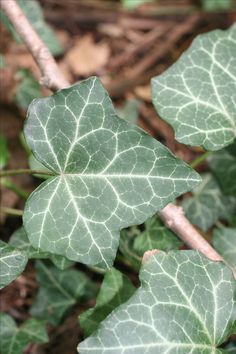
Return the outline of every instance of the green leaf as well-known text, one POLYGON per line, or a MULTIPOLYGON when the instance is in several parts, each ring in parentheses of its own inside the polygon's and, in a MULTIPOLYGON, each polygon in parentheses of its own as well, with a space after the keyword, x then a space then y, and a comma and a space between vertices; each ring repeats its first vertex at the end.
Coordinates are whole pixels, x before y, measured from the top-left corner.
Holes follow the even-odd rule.
POLYGON ((37 280, 40 286, 36 299, 30 311, 31 315, 37 318, 46 320, 54 325, 58 325, 61 321, 65 314, 69 311, 79 298, 86 294, 86 287, 89 281, 85 275, 77 270, 69 269, 62 271, 51 265, 46 264, 41 261, 37 261, 36 265, 37 275, 37 280))
POLYGON ((2 241, 0 241, 0 270, 1 268, 0 277, 0 289, 4 287, 10 283, 18 277, 24 270, 28 260, 26 254, 22 251, 15 248, 2 241))
POLYGON ((9 159, 9 152, 7 147, 7 143, 5 138, 1 133, 0 136, 0 152, 1 150, 0 159, 0 169, 2 169, 6 166, 9 159))
POLYGON ((172 251, 167 254, 161 252, 153 256, 144 264, 140 273, 141 286, 127 302, 116 309, 101 324, 98 331, 79 345, 78 350, 80 354, 112 354, 116 353, 129 354, 133 353, 138 354, 146 353, 151 354, 175 353, 184 354, 216 354, 224 353, 218 347, 227 339, 231 332, 231 327, 235 318, 233 311, 235 306, 234 297, 236 289, 235 281, 230 270, 222 263, 210 261, 196 251, 172 251))
POLYGON ((212 171, 219 183, 226 195, 227 194, 232 195, 236 197, 236 154, 234 155, 230 153, 228 149, 225 149, 213 155, 209 160, 209 164, 212 171))
POLYGON ((208 11, 216 11, 228 10, 232 7, 233 3, 233 1, 231 0, 201 0, 202 4, 202 6, 203 10, 208 11))
POLYGON ((28 144, 36 158, 45 166, 55 173, 54 177, 48 179, 33 192, 27 202, 23 217, 25 229, 33 246, 49 252, 63 255, 72 260, 109 269, 113 262, 118 245, 120 229, 136 223, 142 223, 148 217, 181 194, 193 188, 200 180, 200 176, 182 161, 176 158, 162 145, 139 128, 118 117, 108 95, 97 78, 93 77, 58 92, 51 97, 33 101, 29 108, 24 132, 28 144))
POLYGON ((184 209, 185 213, 187 217, 192 223, 196 225, 204 231, 206 231, 212 226, 213 226, 218 219, 228 220, 231 216, 235 214, 236 210, 236 198, 229 196, 225 196, 222 192, 218 184, 211 174, 204 174, 202 183, 193 190, 193 197, 187 198, 183 201, 182 205, 184 209))
POLYGON ((224 348, 228 354, 236 354, 236 344, 235 342, 231 342, 224 348))
POLYGON ((9 244, 14 247, 18 250, 24 252, 28 259, 50 259, 59 269, 63 270, 71 266, 74 263, 63 257, 58 255, 52 254, 46 252, 42 252, 42 250, 33 248, 23 227, 21 227, 13 233, 10 239, 9 244))
MULTIPOLYGON (((56 36, 51 28, 45 23, 43 14, 42 10, 38 1, 34 0, 27 1, 23 0, 17 0, 17 2, 33 27, 39 35, 45 44, 49 49, 53 55, 59 55, 63 53, 63 50, 56 36)), ((13 27, 5 14, 1 12, 1 20, 5 26, 9 31, 17 42, 21 44, 21 39, 13 27)))
POLYGON ((216 229, 214 230, 213 235, 213 244, 216 249, 222 256, 230 267, 236 272, 236 228, 232 228, 222 227, 223 228, 216 229))
POLYGON ((16 93, 16 100, 18 104, 21 108, 26 110, 33 99, 40 97, 41 97, 41 91, 40 86, 38 82, 33 76, 30 72, 29 70, 19 70, 17 73, 17 78, 21 80, 20 84, 17 86, 16 93))
POLYGON ((174 128, 177 140, 184 144, 193 145, 200 145, 209 150, 218 150, 232 143, 235 137, 236 127, 236 103, 235 99, 236 83, 236 67, 235 63, 236 53, 236 25, 234 25, 227 31, 216 30, 206 34, 198 36, 193 42, 190 47, 173 66, 161 75, 156 77, 152 81, 153 101, 158 113, 165 120, 174 128))
POLYGON ((48 338, 47 333, 45 329, 45 322, 37 320, 32 318, 23 323, 20 327, 18 327, 12 317, 6 314, 2 313, 0 315, 0 324, 1 332, 0 330, 1 352, 3 354, 22 354, 24 350, 29 343, 48 343, 48 338))
MULTIPOLYGON (((28 160, 28 162, 30 169, 38 171, 44 171, 48 172, 50 170, 45 167, 35 158, 33 154, 30 154, 28 160)), ((50 176, 42 174, 35 174, 34 176, 39 178, 42 179, 46 179, 50 178, 50 176)))
POLYGON ((122 4, 124 8, 129 9, 133 9, 141 5, 149 3, 153 1, 154 0, 122 0, 122 4))
POLYGON ((181 245, 180 240, 176 237, 174 233, 164 226, 164 224, 156 217, 152 217, 145 222, 145 231, 141 232, 134 240, 134 248, 141 257, 146 251, 156 249, 166 251, 173 249, 178 249, 181 245))
POLYGON ((113 268, 105 274, 103 282, 99 293, 96 300, 96 306, 86 311, 79 316, 80 325, 84 331, 86 336, 91 335, 98 327, 101 322, 117 307, 129 299, 134 292, 135 288, 127 277, 120 272, 114 268, 113 268))
POLYGON ((137 251, 135 250, 134 249, 134 242, 136 238, 140 233, 140 229, 136 226, 134 226, 129 228, 121 230, 119 245, 119 250, 122 255, 123 255, 122 263, 127 264, 127 265, 132 267, 135 271, 139 271, 141 265, 142 257, 143 256, 138 255, 137 251))
POLYGON ((139 109, 140 101, 136 99, 130 99, 132 100, 127 100, 122 108, 117 108, 116 111, 118 116, 126 120, 131 123, 136 124, 138 117, 139 113, 139 109))

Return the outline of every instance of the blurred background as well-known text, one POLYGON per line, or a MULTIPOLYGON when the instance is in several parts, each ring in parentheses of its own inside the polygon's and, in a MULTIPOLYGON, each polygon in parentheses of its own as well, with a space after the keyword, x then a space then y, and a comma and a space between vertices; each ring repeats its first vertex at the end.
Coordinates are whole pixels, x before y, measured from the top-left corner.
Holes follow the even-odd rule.
MULTIPOLYGON (((175 141, 172 128, 158 117, 151 102, 150 79, 166 70, 186 50, 197 35, 217 28, 226 30, 236 19, 236 2, 232 0, 116 0, 18 0, 19 4, 35 28, 52 52, 65 76, 72 83, 94 75, 99 77, 112 98, 119 115, 125 119, 137 124, 168 147, 174 153, 187 162, 191 161, 201 152, 201 148, 187 147, 175 141)), ((8 169, 28 167, 28 154, 21 134, 27 107, 33 98, 51 94, 52 93, 39 85, 40 73, 38 67, 5 16, 1 12, 0 63, 0 78, 1 82, 0 109, 1 139, 7 142, 8 156, 8 169)), ((91 300, 82 304, 78 303, 71 313, 61 325, 52 329, 50 333, 51 342, 41 347, 36 345, 28 347, 26 354, 54 353, 59 354, 74 354, 77 343, 81 340, 83 334, 78 325, 77 315, 95 303, 91 300)), ((1 298, 1 311, 7 311, 18 321, 24 321, 28 316, 28 309, 37 290, 34 268, 29 264, 23 275, 2 291, 1 298)), ((17 176, 1 183, 1 203, 6 208, 23 209, 25 197, 39 184, 39 180, 26 176, 17 176), (19 194, 9 187, 9 183, 17 186, 19 194)), ((9 237, 21 224, 21 218, 9 216, 2 210, 0 218, 2 239, 7 242, 9 237)), ((137 284, 137 273, 122 265, 126 274, 137 284)), ((85 271, 99 283, 101 276, 85 271)))

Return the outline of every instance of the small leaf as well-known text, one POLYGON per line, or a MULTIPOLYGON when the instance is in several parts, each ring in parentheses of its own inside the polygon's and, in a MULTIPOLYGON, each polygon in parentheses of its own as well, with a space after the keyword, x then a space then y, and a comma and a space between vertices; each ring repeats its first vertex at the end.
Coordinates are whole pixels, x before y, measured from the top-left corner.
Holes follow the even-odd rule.
POLYGON ((120 229, 136 223, 140 223, 178 196, 194 187, 200 180, 200 176, 182 161, 176 158, 161 144, 152 138, 139 128, 118 117, 108 95, 97 78, 93 77, 60 91, 48 98, 34 100, 30 106, 24 132, 28 144, 36 158, 45 166, 55 173, 54 177, 48 179, 33 192, 27 202, 23 216, 24 226, 33 246, 49 252, 65 256, 69 259, 91 265, 108 268, 112 265, 118 245, 120 229))
POLYGON ((223 228, 216 229, 214 230, 213 237, 213 244, 216 249, 222 256, 230 267, 236 272, 236 228, 232 228, 222 227, 223 228))
POLYGON ((236 354, 236 344, 235 342, 231 342, 223 349, 226 350, 226 353, 231 354, 236 354))
POLYGON ((5 138, 1 133, 0 136, 0 152, 1 150, 0 159, 0 170, 4 168, 6 166, 9 159, 9 152, 7 147, 7 143, 5 138))
POLYGON ((122 4, 124 8, 129 9, 133 9, 141 5, 149 3, 153 1, 154 0, 122 0, 122 4))
POLYGON ((2 313, 0 315, 0 324, 1 332, 0 330, 1 352, 3 354, 22 354, 24 350, 29 343, 48 343, 48 338, 47 333, 45 329, 45 322, 37 320, 32 318, 23 323, 20 327, 18 327, 12 317, 6 314, 2 313))
POLYGON ((85 275, 77 270, 69 269, 62 271, 51 265, 46 264, 38 260, 36 264, 37 276, 37 280, 40 286, 38 294, 30 312, 34 317, 48 321, 54 325, 58 325, 67 311, 69 311, 79 298, 86 294, 86 287, 89 281, 85 275))
POLYGON ((139 112, 139 107, 140 103, 137 99, 133 99, 131 100, 127 100, 122 108, 117 108, 116 111, 118 116, 126 120, 131 123, 136 124, 138 118, 139 112))
POLYGON ((233 1, 231 0, 201 0, 202 4, 202 6, 203 10, 208 11, 219 11, 228 10, 232 7, 233 3, 233 1))
POLYGON ((84 331, 86 336, 91 335, 98 327, 101 322, 117 307, 129 299, 134 292, 135 288, 127 277, 120 272, 114 268, 106 273, 99 293, 96 300, 96 306, 93 308, 86 311, 79 316, 80 325, 84 331))
POLYGON ((39 83, 36 80, 30 72, 29 70, 19 70, 17 73, 17 78, 21 80, 21 81, 18 85, 16 91, 16 100, 18 104, 21 108, 26 110, 33 99, 37 98, 41 96, 41 91, 39 83))
POLYGON ((204 354, 224 354, 218 347, 229 337, 235 317, 234 309, 235 305, 234 298, 236 287, 235 281, 230 270, 222 263, 211 261, 195 251, 172 251, 167 254, 161 252, 152 256, 143 266, 140 273, 141 286, 128 301, 113 311, 102 323, 96 333, 78 345, 79 354, 112 354, 117 353, 129 354, 133 353, 138 354, 161 354, 165 353, 172 354, 204 354))
POLYGON ((235 57, 236 59, 236 25, 234 25, 227 31, 216 30, 197 37, 189 48, 171 68, 161 75, 156 77, 152 81, 153 101, 158 113, 165 120, 174 128, 177 140, 184 144, 193 145, 200 145, 209 150, 218 150, 232 143, 235 137, 236 127, 236 102, 235 98, 236 84, 235 57))
POLYGON ((152 217, 145 222, 145 231, 141 232, 134 240, 134 248, 141 257, 144 253, 149 250, 156 249, 166 251, 173 249, 178 249, 181 245, 181 243, 174 233, 164 226, 164 224, 156 217, 152 217))
POLYGON ((26 254, 28 259, 50 259, 59 269, 63 270, 71 266, 73 263, 64 257, 57 255, 41 251, 43 250, 33 248, 23 227, 21 227, 13 233, 10 239, 9 244, 14 247, 20 251, 23 251, 25 255, 26 254))
POLYGON ((235 214, 236 210, 236 198, 224 195, 216 181, 211 174, 204 174, 202 183, 193 190, 193 197, 187 198, 182 203, 185 213, 187 217, 192 223, 196 225, 204 231, 207 231, 210 227, 214 225, 216 221, 220 218, 221 219, 228 220, 231 216, 235 214))
POLYGON ((132 267, 135 271, 139 271, 141 265, 142 257, 138 255, 137 251, 135 250, 134 249, 134 242, 136 238, 140 233, 140 229, 136 226, 134 226, 129 228, 121 230, 119 245, 119 249, 120 253, 124 256, 125 263, 132 267))
MULTIPOLYGON (((229 149, 225 149, 213 155, 209 160, 209 164, 211 169, 213 173, 217 179, 225 194, 232 195, 236 197, 236 152, 234 155, 229 152, 230 151, 229 149)), ((231 148, 233 153, 233 148, 236 146, 236 142, 231 148)))
POLYGON ((27 256, 24 252, 13 247, 2 241, 0 241, 0 270, 1 268, 0 277, 0 289, 4 287, 10 283, 18 277, 24 270, 28 260, 27 256))

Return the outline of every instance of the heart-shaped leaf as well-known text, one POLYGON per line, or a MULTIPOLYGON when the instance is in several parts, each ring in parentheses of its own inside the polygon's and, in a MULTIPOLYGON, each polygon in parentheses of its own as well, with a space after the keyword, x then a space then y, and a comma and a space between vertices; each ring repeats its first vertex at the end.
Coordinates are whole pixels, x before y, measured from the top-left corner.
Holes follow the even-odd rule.
POLYGON ((1 354, 22 354, 26 346, 30 343, 44 343, 48 342, 48 338, 47 333, 45 327, 45 322, 37 320, 32 318, 23 323, 20 327, 18 327, 12 317, 6 314, 2 313, 0 315, 0 338, 1 344, 0 348, 1 350, 1 354))
POLYGON ((236 272, 236 228, 232 228, 222 227, 223 228, 216 229, 214 230, 213 237, 213 242, 214 246, 222 256, 230 267, 236 272))
POLYGON ((151 354, 201 354, 219 354, 224 352, 217 348, 227 339, 231 332, 235 316, 234 310, 235 306, 234 297, 236 289, 236 285, 231 271, 222 263, 210 261, 196 251, 172 251, 168 254, 161 252, 150 257, 148 261, 144 264, 140 274, 141 286, 129 300, 111 313, 102 323, 97 332, 79 345, 78 350, 80 354, 112 354, 116 353, 129 354, 133 353, 138 354, 146 353, 151 354))
POLYGON ((188 145, 200 145, 209 150, 217 150, 232 143, 235 137, 236 127, 236 101, 235 97, 236 87, 236 25, 234 25, 227 31, 216 30, 210 33, 198 36, 193 42, 191 46, 180 58, 177 63, 161 75, 156 77, 152 81, 153 101, 158 112, 162 118, 172 125, 175 131, 177 140, 188 145))
POLYGON ((37 280, 40 286, 39 291, 30 312, 34 317, 48 321, 54 325, 58 325, 65 314, 76 302, 80 298, 85 295, 90 285, 90 281, 83 273, 73 269, 69 269, 61 271, 52 265, 45 264, 41 261, 37 261, 36 265, 37 275, 37 280))
POLYGON ((10 283, 18 277, 24 270, 28 260, 26 253, 14 247, 13 247, 2 241, 0 241, 0 270, 1 268, 0 277, 0 289, 4 287, 10 283))
POLYGON ((196 187, 193 191, 193 197, 187 198, 182 203, 185 213, 187 217, 191 222, 199 227, 204 231, 207 231, 219 218, 225 220, 229 219, 233 215, 235 215, 236 209, 236 198, 229 196, 224 195, 221 190, 218 184, 214 178, 211 174, 207 173, 207 174, 202 175, 203 179, 202 183, 196 187))
POLYGON ((222 189, 226 194, 236 196, 236 152, 232 149, 235 149, 236 143, 233 144, 226 149, 224 149, 213 155, 209 160, 210 167, 213 173, 217 179, 222 189))
POLYGON ((61 91, 50 97, 33 101, 30 106, 24 132, 28 144, 37 159, 55 174, 41 185, 28 199, 23 218, 26 231, 33 246, 49 252, 63 255, 72 260, 108 268, 112 265, 118 245, 120 229, 136 223, 142 223, 148 217, 181 194, 193 188, 200 180, 199 175, 183 162, 175 157, 161 144, 152 138, 139 128, 119 118, 116 114, 109 97, 98 79, 93 77, 61 91))
POLYGON ((124 275, 120 272, 114 268, 113 268, 106 273, 99 293, 96 300, 96 306, 82 313, 79 317, 80 325, 83 329, 86 336, 87 336, 94 332, 98 327, 101 322, 117 307, 129 299, 134 292, 135 288, 129 279, 124 275))
POLYGON ((156 217, 152 217, 147 220, 144 225, 145 230, 136 237, 134 241, 134 250, 137 250, 138 255, 142 256, 146 251, 156 249, 166 251, 173 249, 177 249, 181 246, 181 242, 173 232, 166 227, 161 221, 161 220, 156 217))

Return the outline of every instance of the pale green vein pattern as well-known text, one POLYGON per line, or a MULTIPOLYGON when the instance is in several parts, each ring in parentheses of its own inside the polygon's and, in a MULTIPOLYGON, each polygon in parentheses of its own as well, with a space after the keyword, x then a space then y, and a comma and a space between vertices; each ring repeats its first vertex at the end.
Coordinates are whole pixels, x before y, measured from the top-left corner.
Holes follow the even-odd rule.
POLYGON ((24 252, 13 247, 2 241, 0 241, 0 289, 4 287, 10 283, 18 277, 23 271, 24 270, 28 260, 27 256, 24 252))
POLYGON ((194 187, 200 180, 200 176, 184 163, 176 158, 162 145, 139 128, 118 117, 108 95, 97 78, 92 77, 67 89, 59 91, 54 95, 48 98, 36 100, 30 105, 24 131, 27 143, 38 160, 56 175, 45 182, 31 195, 27 202, 23 218, 26 231, 33 246, 49 252, 64 255, 69 259, 106 268, 110 267, 115 256, 119 240, 119 230, 130 225, 140 223, 178 196, 194 187))
POLYGON ((32 318, 23 323, 20 327, 18 327, 12 317, 6 314, 2 313, 0 315, 0 342, 1 342, 0 346, 1 354, 22 354, 24 349, 30 343, 44 343, 48 342, 48 338, 47 333, 45 327, 45 322, 37 320, 32 318))
POLYGON ((203 179, 202 183, 196 187, 193 191, 193 196, 184 200, 182 204, 184 208, 185 213, 188 219, 195 225, 196 225, 204 231, 207 231, 218 219, 227 220, 236 213, 236 198, 229 196, 224 195, 221 190, 218 184, 212 175, 207 173, 202 175, 203 179))
POLYGON ((96 306, 82 313, 79 317, 80 325, 84 331, 85 335, 87 336, 94 332, 98 327, 101 321, 102 321, 117 307, 129 299, 134 292, 135 288, 131 282, 126 276, 116 269, 113 268, 106 273, 98 295, 96 299, 96 306))
POLYGON ((161 252, 151 257, 143 266, 140 273, 141 286, 129 300, 111 313, 100 326, 98 331, 79 345, 78 350, 80 354, 203 354, 216 354, 224 353, 218 347, 230 336, 230 329, 235 318, 233 314, 234 296, 236 289, 235 281, 230 270, 223 264, 210 261, 195 251, 172 251, 168 254, 161 252))
POLYGON ((55 254, 51 254, 46 252, 43 252, 39 249, 37 249, 33 248, 23 227, 21 227, 13 233, 9 241, 9 245, 10 245, 16 248, 17 250, 22 251, 26 254, 28 259, 50 259, 54 265, 55 264, 59 269, 63 270, 71 266, 74 263, 63 257, 55 254))
POLYGON ((209 150, 217 150, 232 143, 236 133, 236 25, 234 25, 227 31, 216 30, 207 34, 201 35, 195 39, 190 47, 173 66, 161 75, 154 78, 152 82, 153 101, 156 108, 161 117, 174 127, 177 140, 185 144, 192 145, 200 145, 209 150))
POLYGON ((235 271, 236 271, 236 228, 232 228, 222 227, 223 228, 216 229, 214 230, 213 237, 213 244, 216 249, 222 256, 230 267, 235 271))

